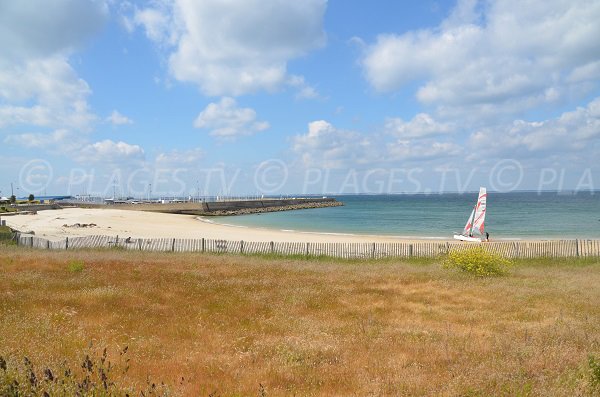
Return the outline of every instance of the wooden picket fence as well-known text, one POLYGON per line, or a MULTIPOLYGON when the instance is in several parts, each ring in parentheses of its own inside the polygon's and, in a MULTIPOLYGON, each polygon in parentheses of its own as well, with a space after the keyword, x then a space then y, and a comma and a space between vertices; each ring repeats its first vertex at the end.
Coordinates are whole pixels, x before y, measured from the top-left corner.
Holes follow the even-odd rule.
MULTIPOLYGON (((115 248, 144 251, 228 253, 298 255, 309 256, 324 256, 340 258, 350 258, 423 257, 434 257, 446 254, 451 251, 464 249, 474 246, 470 243, 454 242, 415 242, 377 243, 323 243, 279 242, 255 242, 207 239, 147 238, 119 238, 119 236, 100 236, 72 237, 57 241, 48 240, 34 235, 16 234, 15 239, 18 245, 42 249, 65 250, 91 248, 115 248)), ((480 243, 485 249, 510 258, 560 257, 600 257, 600 240, 555 240, 553 241, 521 241, 480 243)))

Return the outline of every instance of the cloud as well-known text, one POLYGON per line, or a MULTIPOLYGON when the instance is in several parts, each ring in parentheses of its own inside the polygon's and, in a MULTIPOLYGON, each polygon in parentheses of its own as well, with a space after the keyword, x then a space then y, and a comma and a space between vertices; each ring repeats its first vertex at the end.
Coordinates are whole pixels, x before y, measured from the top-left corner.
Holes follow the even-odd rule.
POLYGON ((293 75, 288 80, 288 85, 295 88, 297 91, 296 95, 296 99, 317 99, 321 97, 317 89, 307 84, 303 76, 293 75))
POLYGON ((205 152, 200 148, 193 148, 195 149, 183 150, 171 150, 171 151, 158 154, 156 158, 156 163, 161 166, 187 166, 197 164, 204 158, 205 152))
POLYGON ((21 146, 27 148, 37 148, 46 149, 52 152, 60 154, 67 154, 79 150, 83 146, 84 142, 80 135, 76 134, 71 131, 62 129, 47 133, 32 133, 14 134, 6 136, 3 143, 21 146))
POLYGON ((453 126, 448 123, 443 123, 435 121, 432 116, 425 113, 419 113, 413 117, 413 119, 408 122, 403 121, 401 118, 388 118, 385 123, 385 128, 387 132, 400 138, 413 138, 438 135, 453 132, 453 126))
POLYGON ((61 53, 69 52, 80 46, 100 31, 108 18, 109 12, 106 2, 100 0, 96 1, 82 0, 60 0, 49 2, 42 0, 23 1, 4 1, 0 3, 0 47, 3 53, 3 58, 12 60, 21 59, 42 58, 61 53))
POLYGON ((116 110, 113 110, 113 111, 110 116, 108 116, 106 120, 114 125, 120 125, 133 124, 133 121, 127 117, 121 114, 116 110))
POLYGON ((251 135, 269 128, 269 123, 264 121, 256 121, 257 116, 255 111, 250 108, 242 108, 238 107, 235 99, 228 97, 224 97, 217 103, 210 103, 197 117, 194 122, 194 127, 210 129, 210 135, 226 139, 233 139, 239 136, 251 135))
POLYGON ((299 155, 304 166, 309 168, 316 167, 331 169, 361 168, 367 166, 392 166, 402 165, 407 162, 426 160, 436 161, 461 156, 463 152, 461 146, 451 141, 438 141, 429 137, 416 135, 390 141, 388 138, 394 135, 386 134, 364 133, 339 129, 323 119, 309 123, 307 133, 295 136, 292 141, 292 150, 299 155))
POLYGON ((135 24, 144 27, 147 37, 163 48, 168 48, 170 73, 178 80, 197 84, 203 93, 213 96, 231 95, 235 96, 262 90, 273 91, 286 82, 287 62, 325 44, 323 18, 326 6, 326 0, 308 0, 300 3, 277 0, 244 0, 223 2, 215 0, 192 1, 188 0, 175 0, 142 9, 137 9, 132 19, 135 24))
POLYGON ((145 157, 144 151, 140 146, 130 144, 120 141, 116 142, 107 139, 105 140, 86 145, 81 150, 81 152, 77 155, 76 160, 82 163, 90 163, 127 164, 141 163, 145 157))
POLYGON ((473 153, 477 153, 481 156, 532 158, 536 157, 551 161, 550 157, 570 161, 574 160, 579 162, 591 164, 596 162, 594 151, 598 149, 600 140, 600 97, 593 99, 586 107, 579 107, 575 110, 566 112, 554 119, 530 122, 522 120, 517 120, 507 125, 502 125, 478 130, 470 135, 469 144, 473 153))
POLYGON ((598 63, 600 28, 600 3, 586 0, 565 2, 557 0, 550 1, 534 0, 525 2, 509 0, 496 2, 460 1, 452 14, 437 28, 397 34, 382 34, 365 49, 361 62, 367 80, 377 92, 394 92, 402 89, 412 82, 419 82, 416 98, 424 104, 438 106, 448 115, 467 106, 470 112, 483 112, 490 115, 503 112, 514 113, 545 103, 552 103, 574 92, 589 90, 590 84, 596 84, 600 73, 598 63))
POLYGON ((155 6, 160 7, 159 9, 154 8, 136 9, 133 19, 133 25, 143 26, 147 37, 151 40, 157 43, 163 43, 166 45, 175 45, 177 38, 177 33, 175 30, 171 31, 171 17, 170 12, 164 3, 159 3, 155 6))
POLYGON ((0 127, 22 124, 56 128, 86 128, 97 118, 90 112, 87 102, 87 98, 91 91, 86 82, 78 77, 67 61, 61 56, 54 56, 48 58, 29 60, 17 65, 6 65, 4 69, 0 60, 0 99, 5 103, 0 105, 0 127))
POLYGON ((86 82, 78 77, 68 61, 69 55, 97 32, 104 24, 108 16, 108 9, 104 1, 59 0, 50 4, 44 1, 4 2, 0 5, 0 46, 2 53, 0 60, 0 128, 15 125, 27 125, 59 129, 66 128, 88 129, 90 125, 96 118, 89 110, 87 99, 91 92, 86 82))
POLYGON ((447 159, 459 156, 463 151, 461 146, 453 142, 440 142, 430 139, 425 140, 399 140, 393 143, 387 144, 387 149, 386 153, 389 161, 411 161, 447 159))
POLYGON ((93 143, 89 142, 86 137, 71 131, 62 129, 54 131, 50 133, 34 133, 14 134, 6 136, 3 141, 6 145, 16 145, 30 149, 43 149, 49 152, 69 158, 81 163, 106 163, 112 165, 130 165, 141 164, 145 157, 144 150, 140 146, 126 143, 121 141, 117 142, 110 140, 104 140, 93 143))
POLYGON ((308 133, 295 136, 292 142, 292 149, 299 155, 301 160, 305 167, 319 167, 329 169, 340 169, 358 166, 373 161, 372 145, 368 139, 357 132, 337 129, 331 124, 324 120, 319 120, 308 123, 308 133))

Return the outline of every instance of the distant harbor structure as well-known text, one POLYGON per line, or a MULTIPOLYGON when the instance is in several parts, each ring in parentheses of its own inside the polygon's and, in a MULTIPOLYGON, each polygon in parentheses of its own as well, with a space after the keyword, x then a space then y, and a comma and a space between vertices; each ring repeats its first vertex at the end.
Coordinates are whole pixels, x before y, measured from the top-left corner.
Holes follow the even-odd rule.
POLYGON ((65 200, 63 204, 77 207, 90 208, 112 208, 166 213, 215 216, 235 215, 304 209, 342 206, 343 203, 334 198, 324 196, 318 197, 267 197, 261 196, 260 198, 244 196, 235 197, 213 196, 198 198, 191 197, 185 198, 174 197, 170 198, 136 199, 132 197, 116 198, 87 197, 83 198, 76 197, 72 200, 65 200))

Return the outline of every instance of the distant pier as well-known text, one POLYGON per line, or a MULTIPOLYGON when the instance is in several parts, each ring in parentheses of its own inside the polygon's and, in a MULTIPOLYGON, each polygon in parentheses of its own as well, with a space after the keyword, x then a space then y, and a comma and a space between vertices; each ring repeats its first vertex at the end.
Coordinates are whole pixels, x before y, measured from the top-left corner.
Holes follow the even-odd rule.
POLYGON ((343 203, 333 198, 312 198, 269 199, 243 200, 220 201, 210 202, 206 201, 200 202, 179 202, 151 203, 147 202, 127 203, 122 202, 111 204, 70 203, 71 206, 86 208, 105 208, 134 210, 165 213, 210 216, 225 216, 294 210, 316 208, 343 206, 343 203))

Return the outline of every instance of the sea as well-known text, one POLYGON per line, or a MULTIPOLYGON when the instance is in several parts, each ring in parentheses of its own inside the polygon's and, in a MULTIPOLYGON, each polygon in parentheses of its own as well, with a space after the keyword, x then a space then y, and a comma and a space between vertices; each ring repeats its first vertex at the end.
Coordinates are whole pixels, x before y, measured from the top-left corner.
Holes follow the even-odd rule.
MULTIPOLYGON (((344 206, 211 218, 215 223, 280 230, 339 234, 393 236, 409 238, 449 239, 455 233, 461 233, 476 202, 478 192, 462 193, 399 194, 373 195, 347 195, 331 196, 344 203, 344 206)), ((486 220, 485 224, 491 240, 564 239, 600 239, 600 191, 568 192, 516 192, 496 193, 488 191, 486 220)))

